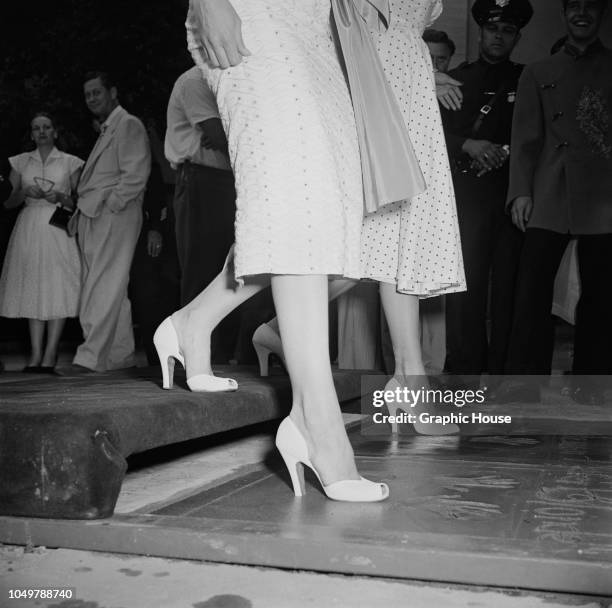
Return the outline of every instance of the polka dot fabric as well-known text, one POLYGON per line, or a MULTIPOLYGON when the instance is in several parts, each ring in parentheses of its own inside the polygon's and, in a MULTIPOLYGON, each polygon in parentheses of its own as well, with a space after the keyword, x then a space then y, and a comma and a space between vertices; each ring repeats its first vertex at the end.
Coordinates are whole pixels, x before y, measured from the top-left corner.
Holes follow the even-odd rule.
POLYGON ((207 67, 188 30, 189 49, 215 94, 228 139, 230 156, 236 179, 237 198, 235 264, 235 278, 258 274, 325 274, 360 278, 360 242, 363 214, 363 197, 358 147, 352 107, 331 35, 329 0, 231 0, 241 19, 245 43, 252 54, 237 66, 226 70, 212 70, 207 67))
POLYGON ((364 277, 397 285, 399 292, 425 297, 465 290, 465 281, 454 193, 445 141, 435 89, 433 70, 428 49, 421 37, 423 30, 440 15, 442 7, 440 0, 391 0, 390 28, 384 33, 372 33, 386 74, 399 103, 427 186, 425 191, 413 199, 390 204, 364 218, 361 259, 364 277))

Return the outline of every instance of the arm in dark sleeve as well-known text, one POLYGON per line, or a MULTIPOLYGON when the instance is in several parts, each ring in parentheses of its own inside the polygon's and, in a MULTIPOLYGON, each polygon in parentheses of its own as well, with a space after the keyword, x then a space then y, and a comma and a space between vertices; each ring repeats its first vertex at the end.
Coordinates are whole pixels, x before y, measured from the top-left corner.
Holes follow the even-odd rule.
POLYGON ((510 203, 519 196, 532 196, 533 181, 535 172, 544 142, 544 119, 537 81, 528 66, 523 72, 519 81, 513 119, 510 153, 510 181, 507 202, 510 203))
POLYGON ((201 122, 198 125, 202 132, 202 142, 204 147, 228 154, 228 143, 220 118, 211 118, 201 122))
POLYGON ((455 124, 457 112, 440 107, 444 131, 448 153, 451 158, 459 156, 462 152, 462 147, 467 138, 464 136, 457 133, 455 124))

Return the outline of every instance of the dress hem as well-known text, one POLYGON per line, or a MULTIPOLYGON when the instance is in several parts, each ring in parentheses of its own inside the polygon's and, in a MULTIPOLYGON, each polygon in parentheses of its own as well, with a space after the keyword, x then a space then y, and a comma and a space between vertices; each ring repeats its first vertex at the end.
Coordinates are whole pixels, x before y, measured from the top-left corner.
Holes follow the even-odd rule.
POLYGON ((413 295, 423 299, 439 296, 452 293, 462 292, 467 290, 465 283, 456 281, 427 283, 411 282, 406 283, 390 277, 363 277, 362 280, 364 280, 395 285, 398 292, 407 295, 413 295))
POLYGON ((17 313, 8 313, 4 312, 0 313, 0 317, 4 318, 15 319, 32 319, 42 321, 50 321, 57 320, 74 318, 78 318, 78 311, 70 314, 49 314, 51 315, 38 313, 36 314, 29 314, 21 312, 17 313))

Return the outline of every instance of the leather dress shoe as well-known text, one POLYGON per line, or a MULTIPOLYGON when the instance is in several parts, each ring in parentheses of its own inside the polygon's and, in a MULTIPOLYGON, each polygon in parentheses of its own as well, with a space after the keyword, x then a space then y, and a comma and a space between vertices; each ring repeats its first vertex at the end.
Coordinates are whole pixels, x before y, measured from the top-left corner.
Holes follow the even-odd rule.
POLYGON ((57 375, 55 370, 55 366, 40 366, 39 369, 39 373, 53 375, 57 375))
POLYGON ((70 364, 55 369, 55 374, 62 376, 76 376, 96 373, 95 370, 76 364, 70 364))

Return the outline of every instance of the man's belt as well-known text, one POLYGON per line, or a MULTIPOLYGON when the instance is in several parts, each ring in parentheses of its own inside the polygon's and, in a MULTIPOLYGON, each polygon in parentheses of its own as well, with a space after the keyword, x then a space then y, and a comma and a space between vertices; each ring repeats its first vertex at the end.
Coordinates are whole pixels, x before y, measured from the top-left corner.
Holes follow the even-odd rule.
POLYGON ((346 68, 357 128, 362 168, 365 206, 367 212, 372 212, 389 203, 412 198, 425 190, 426 185, 410 140, 405 122, 395 96, 388 83, 381 63, 369 31, 386 30, 389 23, 389 0, 331 0, 332 11, 346 68))

